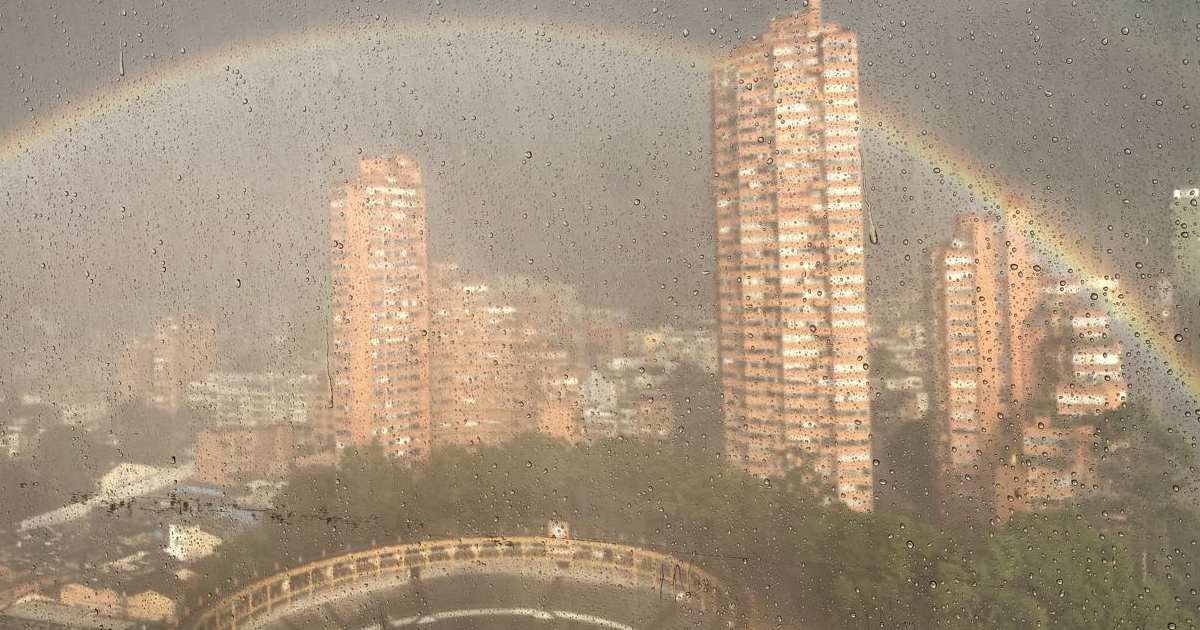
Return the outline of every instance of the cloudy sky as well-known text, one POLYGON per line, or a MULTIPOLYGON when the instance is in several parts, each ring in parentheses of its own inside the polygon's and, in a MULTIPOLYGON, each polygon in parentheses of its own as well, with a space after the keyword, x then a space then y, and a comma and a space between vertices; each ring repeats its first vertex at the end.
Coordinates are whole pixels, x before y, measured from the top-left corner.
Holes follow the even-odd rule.
MULTIPOLYGON (((709 199, 708 64, 763 30, 771 17, 801 8, 797 1, 740 3, 484 2, 181 2, 141 0, 49 3, 38 0, 0 6, 0 201, 8 227, 0 233, 0 314, 6 355, 45 350, 44 340, 30 343, 30 308, 80 338, 135 327, 157 312, 202 311, 225 329, 287 331, 298 339, 325 320, 328 187, 351 175, 358 156, 408 151, 423 162, 429 194, 431 254, 479 270, 525 273, 577 284, 594 303, 627 307, 649 320, 709 311, 713 208, 709 199)), ((1200 156, 1200 4, 1193 2, 935 2, 827 0, 825 14, 860 34, 864 107, 890 123, 865 129, 868 200, 882 239, 870 254, 872 294, 880 305, 911 297, 928 247, 945 234, 949 215, 978 207, 969 192, 910 151, 914 142, 941 147, 954 158, 939 169, 971 168, 1030 198, 1127 279, 1170 263, 1161 245, 1170 235, 1165 199, 1173 188, 1198 186, 1200 156)))

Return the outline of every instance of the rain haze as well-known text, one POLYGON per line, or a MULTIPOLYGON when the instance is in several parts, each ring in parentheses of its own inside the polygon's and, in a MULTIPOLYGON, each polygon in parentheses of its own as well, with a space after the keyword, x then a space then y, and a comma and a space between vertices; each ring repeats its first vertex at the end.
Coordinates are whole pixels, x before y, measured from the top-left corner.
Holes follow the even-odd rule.
POLYGON ((207 2, 8 2, 0 16, 0 445, 0 550, 0 619, 52 625, 114 594, 104 619, 199 628, 227 613, 240 623, 324 627, 536 620, 636 628, 708 623, 805 627, 929 627, 1025 627, 1057 618, 1064 627, 1194 627, 1198 604, 1185 532, 1198 523, 1194 455, 1200 401, 1196 224, 1200 219, 1200 1, 924 2, 837 0, 734 3, 207 2), (519 557, 562 544, 600 564, 531 563, 411 590, 421 572, 460 570, 425 546, 403 585, 348 590, 343 601, 258 618, 233 605, 243 584, 296 568, 313 594, 316 559, 470 537, 510 537, 519 557), (674 561, 719 593, 692 607, 693 586, 678 586, 676 607, 623 590, 622 554, 666 572, 674 561), (1076 552, 1016 553, 1045 533, 1076 552), (170 614, 138 617, 130 596, 147 594, 170 614), (1071 589, 1093 560, 1118 572, 1071 589), (69 539, 115 548, 103 563, 69 539), (908 544, 872 555, 859 551, 883 540, 908 544), (1045 589, 1070 593, 1069 603, 1046 601, 1045 589), (363 488, 385 486, 379 506, 363 488))

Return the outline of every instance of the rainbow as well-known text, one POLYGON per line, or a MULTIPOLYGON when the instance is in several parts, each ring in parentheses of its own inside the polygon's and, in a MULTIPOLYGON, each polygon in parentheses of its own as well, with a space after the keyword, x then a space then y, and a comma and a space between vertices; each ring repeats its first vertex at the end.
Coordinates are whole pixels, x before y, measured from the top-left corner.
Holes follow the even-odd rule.
MULTIPOLYGON (((993 178, 986 177, 977 162, 948 145, 937 143, 928 133, 905 126, 902 118, 877 109, 864 108, 864 122, 894 139, 899 140, 906 152, 929 165, 942 176, 968 189, 983 200, 993 202, 1009 224, 1017 230, 1051 262, 1082 280, 1096 279, 1115 280, 1120 276, 1079 245, 1079 239, 1057 221, 1022 200, 1022 194, 993 178)), ((1181 353, 1178 342, 1155 329, 1155 310, 1131 294, 1123 293, 1119 290, 1095 291, 1095 302, 1107 311, 1112 318, 1128 327, 1138 341, 1166 368, 1167 374, 1179 382, 1193 401, 1200 396, 1200 370, 1192 359, 1181 353)))
MULTIPOLYGON (((95 91, 77 104, 69 104, 0 138, 0 165, 12 163, 56 139, 68 138, 77 126, 102 117, 123 107, 180 87, 202 76, 215 75, 231 64, 279 59, 322 50, 336 50, 364 42, 401 43, 418 40, 450 43, 465 35, 571 43, 593 54, 607 50, 669 59, 686 66, 705 68, 714 60, 712 38, 700 35, 689 39, 679 32, 663 36, 625 31, 614 32, 580 25, 552 25, 510 20, 449 18, 443 21, 406 22, 401 25, 385 20, 310 30, 231 45, 200 55, 179 54, 179 60, 167 68, 136 77, 119 76, 117 55, 113 61, 113 74, 119 78, 119 85, 95 91)), ((1047 258, 1082 278, 1112 278, 1116 276, 1077 243, 1078 239, 1051 217, 1022 201, 1021 192, 985 175, 985 170, 974 160, 926 132, 914 129, 887 109, 873 106, 863 108, 863 119, 866 131, 882 133, 900 149, 928 165, 936 174, 973 192, 982 200, 996 206, 1010 224, 1022 232, 1047 258)), ((1200 370, 1171 340, 1155 330, 1153 310, 1132 296, 1108 291, 1098 294, 1097 302, 1116 320, 1123 322, 1193 399, 1200 398, 1200 370)))

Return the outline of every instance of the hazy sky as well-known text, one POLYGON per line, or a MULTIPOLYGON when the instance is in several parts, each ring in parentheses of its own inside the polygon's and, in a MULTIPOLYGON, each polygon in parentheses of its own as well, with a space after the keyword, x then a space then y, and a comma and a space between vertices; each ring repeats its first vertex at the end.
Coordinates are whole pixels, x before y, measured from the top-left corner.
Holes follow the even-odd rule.
MULTIPOLYGON (((72 118, 69 128, 27 148, 0 154, 0 207, 9 219, 0 236, 0 310, 5 354, 21 354, 30 306, 83 332, 133 325, 152 312, 205 309, 224 329, 281 329, 319 325, 325 318, 328 186, 351 173, 358 155, 408 151, 423 163, 429 195, 431 253, 436 259, 455 258, 476 269, 527 273, 579 284, 589 299, 655 316, 709 309, 712 217, 709 195, 708 62, 765 29, 770 17, 801 8, 797 1, 707 5, 701 3, 241 2, 38 2, 0 5, 0 146, 67 112, 104 101, 110 106, 99 116, 72 118)), ((1113 249, 1101 255, 1134 279, 1134 263, 1167 264, 1159 243, 1169 233, 1164 207, 1171 188, 1199 185, 1200 2, 924 2, 827 0, 825 12, 860 34, 864 104, 975 160, 990 175, 1037 197, 1088 246, 1113 249)), ((872 292, 882 299, 910 290, 929 246, 945 233, 948 215, 971 208, 963 189, 944 184, 929 165, 907 155, 888 134, 868 129, 865 154, 869 201, 882 238, 870 254, 872 292)))

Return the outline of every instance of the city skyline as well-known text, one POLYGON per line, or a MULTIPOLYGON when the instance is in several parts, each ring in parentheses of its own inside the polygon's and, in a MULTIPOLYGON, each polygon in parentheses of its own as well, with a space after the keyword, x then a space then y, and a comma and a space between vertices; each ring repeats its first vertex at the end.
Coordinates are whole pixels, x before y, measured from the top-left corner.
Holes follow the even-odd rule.
MULTIPOLYGON (((1088 147, 1073 155, 1088 155, 1094 166, 1081 172, 1115 173, 1106 177, 1106 186, 1086 186, 1078 178, 1052 172, 1053 190, 1039 192, 1021 171, 1029 152, 1010 146, 1020 134, 1004 134, 996 125, 978 129, 987 138, 984 148, 970 141, 971 129, 976 126, 961 123, 974 119, 974 115, 949 106, 962 102, 976 108, 973 98, 960 101, 931 98, 945 81, 951 83, 956 95, 960 89, 975 92, 981 98, 994 96, 990 86, 1005 85, 1010 96, 1038 99, 1033 104, 1022 101, 1022 108, 1034 104, 1041 114, 1048 104, 1062 108, 1060 100, 1072 92, 1058 89, 1051 98, 1040 93, 1029 95, 1014 75, 1021 73, 1022 59, 1011 62, 1012 67, 984 82, 959 66, 940 62, 957 58, 986 59, 983 39, 964 38, 939 43, 939 46, 907 68, 903 64, 909 58, 906 39, 930 32, 931 23, 942 23, 909 15, 908 24, 897 32, 896 11, 881 13, 840 3, 827 6, 827 10, 860 29, 869 44, 863 48, 869 63, 863 68, 869 78, 864 99, 864 137, 870 150, 864 155, 876 172, 875 190, 866 190, 875 221, 883 235, 879 252, 886 252, 884 260, 899 260, 911 254, 912 260, 921 260, 918 247, 901 247, 901 239, 890 238, 892 234, 912 234, 908 218, 914 212, 945 212, 948 217, 965 209, 946 202, 945 195, 963 193, 956 183, 963 174, 973 172, 971 177, 998 177, 997 185, 1023 196, 1044 196, 1050 218, 1064 225, 1081 222, 1102 232, 1109 223, 1115 227, 1104 237, 1114 259, 1104 261, 1127 278, 1146 273, 1157 275, 1164 264, 1157 256, 1143 261, 1132 254, 1139 250, 1121 235, 1138 225, 1142 213, 1163 211, 1172 191, 1196 186, 1182 162, 1168 160, 1163 164, 1164 173, 1152 178, 1159 183, 1156 196, 1137 194, 1138 186, 1150 186, 1140 176, 1122 177, 1122 164, 1131 159, 1141 163, 1158 155, 1149 147, 1140 151, 1123 152, 1124 148, 1137 149, 1132 128, 1122 131, 1123 139, 1110 134, 1088 134, 1082 128, 1085 121, 1055 117, 1055 123, 1072 128, 1051 131, 1043 127, 1031 129, 1047 150, 1059 151, 1057 162, 1062 162, 1067 145, 1088 147), (1079 194, 1095 192, 1101 199, 1076 199, 1079 194), (902 75, 919 79, 918 85, 904 85, 902 75), (932 156, 930 160, 912 159, 911 152, 932 156), (908 171, 913 177, 895 178, 890 173, 908 171), (1114 179, 1120 190, 1111 194, 1106 191, 1114 179), (1099 143, 1102 146, 1080 145, 1082 141, 1099 143), (1052 137, 1066 138, 1064 142, 1052 143, 1052 137), (935 169, 942 171, 940 177, 929 173, 935 169), (932 193, 937 202, 926 203, 932 193), (1135 269, 1134 261, 1145 265, 1135 269), (938 75, 930 79, 926 71, 938 75), (898 103, 894 96, 904 96, 898 103)), ((317 148, 291 147, 285 141, 265 143, 284 155, 303 153, 322 155, 322 166, 315 170, 305 163, 283 173, 272 167, 277 160, 265 154, 246 156, 237 142, 227 141, 232 152, 226 158, 237 163, 258 163, 275 175, 261 181, 235 182, 213 176, 212 164, 197 164, 197 170, 190 172, 201 188, 221 195, 219 199, 192 199, 190 190, 182 195, 168 190, 154 190, 151 196, 168 202, 156 204, 155 208, 141 208, 137 200, 113 198, 115 196, 92 186, 78 187, 85 195, 91 194, 90 207, 99 209, 97 217, 107 217, 107 208, 127 207, 126 215, 150 232, 144 239, 135 231, 129 249, 139 253, 134 259, 116 258, 110 251, 92 253, 87 262, 61 261, 48 271, 55 280, 73 288, 68 297, 87 295, 93 301, 87 308, 70 308, 73 317, 100 312, 106 318, 118 320, 127 316, 128 310, 111 306, 113 292, 127 293, 140 302, 169 310, 171 302, 187 301, 189 308, 213 308, 213 315, 230 322, 241 320, 248 310, 266 321, 276 321, 282 316, 306 328, 323 323, 325 317, 311 313, 308 306, 325 288, 305 281, 306 277, 319 277, 312 256, 326 251, 323 240, 312 241, 299 238, 301 234, 285 231, 277 236, 281 246, 297 253, 300 264, 278 265, 276 247, 256 248, 249 239, 226 240, 226 230, 212 229, 213 223, 195 221, 181 227, 173 217, 194 216, 193 206, 206 207, 216 216, 242 217, 245 210, 253 211, 246 225, 228 231, 229 235, 265 229, 284 207, 306 208, 290 221, 316 228, 317 221, 324 220, 324 204, 316 203, 321 196, 288 192, 309 185, 323 189, 325 182, 345 177, 338 169, 356 159, 356 150, 389 151, 397 143, 435 165, 450 157, 447 167, 433 168, 430 176, 441 180, 475 182, 476 173, 487 173, 458 148, 463 135, 442 134, 439 141, 434 131, 451 129, 460 114, 470 120, 470 113, 450 114, 452 121, 430 120, 427 112, 411 111, 415 119, 373 105, 373 116, 360 122, 358 132, 334 136, 317 148), (200 230, 206 237, 196 243, 219 242, 218 248, 239 253, 241 256, 222 259, 198 250, 178 236, 200 230), (275 274, 276 283, 267 283, 256 270, 270 268, 275 274), (199 268, 184 281, 174 273, 185 268, 199 268), (279 181, 283 190, 263 190, 262 182, 279 181), (232 292, 239 278, 246 287, 255 291, 232 292), (292 295, 305 298, 286 309, 292 295), (160 273, 164 261, 167 263, 168 272, 160 273), (166 206, 173 210, 164 217, 166 206), (387 127, 385 121, 393 121, 393 127, 387 127), (326 160, 338 163, 328 167, 326 160), (250 294, 263 298, 250 300, 250 294), (248 185, 248 192, 237 193, 248 185), (155 247, 159 240, 165 241, 161 246, 155 247)), ((51 157, 38 147, 44 147, 47 139, 62 138, 96 148, 108 145, 90 132, 98 125, 91 117, 103 113, 106 123, 116 125, 106 137, 138 138, 137 135, 111 132, 119 128, 123 116, 136 116, 133 110, 104 108, 104 112, 89 109, 78 125, 64 129, 62 119, 75 116, 74 109, 101 105, 107 99, 131 98, 138 113, 150 116, 148 120, 173 130, 178 137, 191 137, 180 125, 182 121, 217 137, 223 128, 210 129, 201 111, 172 122, 155 120, 155 112, 180 112, 172 100, 172 92, 155 92, 153 96, 137 92, 159 90, 158 85, 168 78, 162 74, 172 68, 171 81, 201 82, 207 96, 188 94, 190 100, 201 103, 220 95, 217 105, 230 130, 237 128, 238 137, 254 137, 264 120, 280 119, 305 130, 295 138, 324 137, 319 130, 309 133, 309 124, 317 124, 321 128, 340 125, 330 109, 316 106, 324 102, 325 96, 299 107, 306 116, 275 105, 300 88, 289 85, 281 76, 269 85, 263 81, 247 81, 251 73, 258 78, 270 74, 272 68, 294 65, 297 73, 320 86, 338 85, 341 90, 350 90, 343 96, 358 100, 363 96, 354 90, 353 73, 344 73, 343 81, 332 71, 362 63, 355 55, 347 60, 340 47, 354 48, 358 39, 345 36, 334 45, 324 27, 276 52, 256 41, 249 49, 207 51, 193 44, 182 55, 176 46, 144 60, 150 67, 135 77, 134 67, 137 60, 132 52, 126 55, 130 75, 89 100, 72 99, 70 81, 65 80, 61 89, 64 99, 73 101, 54 109, 54 120, 47 118, 50 97, 28 71, 20 73, 31 85, 19 87, 29 93, 31 112, 25 106, 14 107, 14 116, 31 124, 37 119, 35 138, 21 131, 9 136, 21 146, 3 154, 24 172, 39 177, 40 182, 52 181, 38 166, 51 157), (320 56, 301 53, 294 47, 316 41, 320 56), (217 86, 232 80, 237 90, 247 93, 228 94, 217 86), (330 72, 313 60, 327 59, 330 72), (254 103, 247 107, 241 102, 248 97, 254 103), (38 94, 49 101, 38 102, 38 94)), ((584 222, 577 211, 587 206, 574 197, 567 201, 566 190, 556 191, 566 203, 529 203, 529 208, 508 197, 495 203, 491 212, 479 210, 476 195, 455 196, 444 206, 456 217, 453 226, 467 227, 473 214, 482 230, 441 230, 444 239, 452 236, 462 243, 495 232, 501 239, 513 239, 521 250, 511 260, 490 253, 480 256, 482 261, 453 256, 466 266, 486 268, 494 263, 521 265, 529 257, 535 258, 537 270, 569 276, 570 281, 579 281, 588 296, 607 296, 612 292, 585 272, 587 259, 556 248, 552 250, 526 246, 519 230, 499 217, 518 216, 522 211, 530 212, 531 219, 525 227, 533 229, 545 244, 563 243, 568 250, 571 242, 584 243, 577 251, 589 251, 578 230, 584 224, 598 228, 597 242, 607 245, 604 251, 613 251, 614 237, 632 231, 642 233, 642 242, 651 242, 657 232, 652 223, 638 223, 634 228, 621 218, 618 201, 594 208, 589 214, 604 213, 620 230, 584 222), (564 218, 577 228, 564 235, 560 230, 537 230, 546 220, 557 227, 564 218), (556 265, 546 263, 543 253, 554 253, 556 265)), ((1115 9, 1034 7, 1034 12, 1028 17, 1021 11, 1006 12, 1002 7, 975 7, 975 11, 984 22, 994 15, 1001 20, 1013 19, 1015 27, 1027 19, 1040 20, 1044 39, 1039 48, 1054 52, 1058 63, 1038 65, 1039 80, 1044 84, 1077 84, 1066 74, 1112 65, 1114 68, 1125 58, 1130 62, 1123 64, 1137 69, 1135 76, 1143 92, 1151 95, 1143 102, 1131 83, 1128 107, 1145 107, 1147 112, 1172 112, 1171 116, 1187 114, 1179 109, 1185 103, 1168 90, 1167 82, 1161 79, 1179 70, 1179 56, 1169 46, 1159 51, 1101 46, 1092 33, 1087 31, 1087 44, 1079 44, 1088 51, 1101 50, 1098 56, 1091 56, 1066 44, 1079 29, 1102 28, 1111 31, 1110 39, 1114 44, 1137 41, 1139 30, 1151 29, 1149 23, 1133 29, 1124 39, 1120 36, 1121 17, 1115 9), (1155 105, 1156 92, 1164 105, 1155 105), (1050 37, 1050 32, 1060 32, 1060 38, 1050 37)), ((689 88, 691 96, 679 92, 674 85, 658 87, 671 103, 692 108, 678 113, 694 127, 703 128, 698 118, 707 117, 706 107, 692 107, 696 94, 707 91, 708 76, 705 67, 712 58, 721 58, 737 44, 760 30, 772 14, 781 14, 793 9, 765 6, 748 9, 745 14, 721 15, 723 22, 717 25, 718 36, 704 35, 708 29, 692 24, 690 37, 682 37, 680 31, 663 32, 666 13, 645 24, 635 20, 624 28, 647 28, 659 34, 636 49, 644 55, 656 45, 666 46, 671 66, 681 65, 680 80, 699 84, 689 88), (703 51, 693 56, 678 51, 688 47, 703 51)), ((441 33, 461 33, 464 40, 478 39, 482 28, 469 9, 464 11, 461 22, 447 21, 444 27, 430 28, 432 34, 423 34, 411 40, 392 33, 398 23, 408 27, 410 17, 381 26, 376 33, 390 51, 407 47, 423 52, 425 39, 450 37, 441 33)), ((579 165, 552 151, 541 149, 541 142, 528 147, 514 146, 513 152, 499 151, 499 142, 525 140, 525 135, 514 135, 501 118, 494 121, 505 131, 485 140, 485 150, 479 155, 488 159, 502 158, 501 162, 519 162, 526 148, 541 156, 552 157, 566 175, 579 165)), ((151 181, 173 181, 184 166, 177 158, 193 154, 185 141, 160 165, 142 165, 126 174, 125 184, 142 191, 151 181)), ((685 182, 687 186, 640 194, 606 180, 608 189, 646 200, 646 207, 657 198, 681 200, 681 206, 705 201, 704 177, 685 182)), ((435 90, 407 69, 389 75, 409 83, 405 104, 399 106, 407 112, 424 102, 447 102, 450 97, 435 90)), ((703 149, 706 142, 699 137, 682 144, 678 139, 679 126, 659 125, 639 135, 648 138, 659 137, 660 149, 672 152, 703 149)), ((637 257, 647 256, 647 289, 677 276, 689 281, 687 269, 663 269, 648 249, 625 243, 626 252, 636 250, 637 257)), ((669 231, 691 245, 697 222, 708 219, 706 208, 668 209, 673 221, 682 222, 681 228, 669 231)), ((12 209, 47 202, 56 210, 69 211, 67 200, 35 200, 20 191, 25 187, 19 184, 8 187, 12 209)), ((1021 55, 1019 29, 999 29, 991 34, 1009 55, 1021 55)), ((547 25, 558 41, 579 41, 577 32, 566 28, 573 20, 564 16, 549 18, 547 25)), ((1169 124, 1147 136, 1148 142, 1158 138, 1170 152, 1173 139, 1185 144, 1188 135, 1186 120, 1175 132, 1162 137, 1169 124)), ((28 295, 33 302, 41 296, 29 293, 24 263, 14 260, 12 291, 28 295)), ((12 251, 25 252, 30 267, 39 269, 45 253, 31 250, 33 243, 26 239, 14 240, 12 251)), ((655 301, 653 310, 638 305, 639 312, 669 313, 670 304, 654 291, 636 290, 639 303, 644 296, 655 301)), ((1164 29, 1164 35, 1180 28, 1174 21, 1166 21, 1157 12, 1167 7, 1145 8, 1144 17, 1158 19, 1152 27, 1164 29)), ((619 163, 614 157, 653 151, 653 145, 622 146, 620 152, 604 153, 605 163, 619 163)), ((634 44, 618 37, 618 49, 599 57, 609 63, 621 63, 634 44)), ((547 125, 528 119, 533 111, 528 106, 521 110, 521 121, 540 139, 548 131, 547 125)), ((979 120, 991 120, 1004 113, 1003 106, 991 101, 980 105, 979 120)), ((693 161, 675 162, 686 172, 686 167, 698 167, 701 175, 708 171, 706 155, 693 155, 693 161)), ((54 220, 50 226, 22 225, 19 213, 17 228, 47 231, 68 242, 54 220)), ((130 242, 107 233, 101 224, 95 227, 95 243, 130 242)), ((72 170, 90 182, 95 166, 80 162, 72 170)), ((651 55, 651 72, 657 80, 668 74, 659 64, 666 63, 651 55)), ((649 82, 637 86, 627 96, 636 101, 649 93, 649 82)), ((505 190, 493 182, 472 183, 464 188, 505 190)), ((1120 93, 1120 75, 1106 78, 1111 85, 1106 93, 1120 93)), ((480 254, 487 251, 487 243, 472 242, 466 249, 480 254)), ((557 121, 565 121, 570 110, 556 103, 557 121)), ((504 42, 515 36, 500 28, 497 43, 505 49, 504 42)), ((553 59, 558 47, 552 45, 537 49, 553 59)), ((587 125, 555 126, 556 133, 569 129, 587 130, 587 125)), ((655 243, 677 253, 683 250, 675 242, 655 243)), ((919 225, 914 237, 938 238, 919 225)), ((350 24, 339 25, 342 34, 361 24, 350 17, 350 24)), ((671 19, 694 20, 690 9, 671 19)), ((62 11, 62 19, 69 21, 76 9, 62 11)), ((15 30, 35 30, 41 26, 29 23, 15 30)), ((25 334, 23 327, 13 327, 11 337, 25 334)), ((456 63, 443 54, 436 56, 440 63, 456 63)), ((108 26, 118 28, 120 15, 114 15, 108 26)), ((671 296, 677 300, 683 299, 691 287, 671 296)), ((96 72, 86 72, 89 81, 101 80, 96 72)), ((475 61, 475 51, 462 51, 464 57, 475 61)), ((539 179, 535 189, 546 192, 545 182, 539 179)), ((144 44, 147 46, 160 46, 153 36, 144 44)), ((1142 283, 1131 283, 1130 292, 1138 292, 1142 283)), ((14 49, 12 59, 21 59, 24 53, 14 49)), ((33 68, 29 59, 22 59, 22 68, 33 68)), ((178 24, 170 40, 184 32, 178 24)), ((523 23, 516 17, 509 25, 518 28, 523 23)), ((896 263, 910 273, 916 266, 896 263)), ((928 7, 934 13, 946 10, 938 5, 928 7)), ((685 175, 671 171, 674 182, 685 175)), ((303 234, 320 234, 320 230, 306 229, 303 234)), ((519 85, 522 65, 515 65, 519 85)), ((510 181, 515 173, 506 170, 504 177, 510 181)), ((1162 332, 1164 341, 1170 341, 1169 330, 1162 332)), ((701 291, 705 291, 706 283, 694 283, 701 291)), ((648 170, 648 165, 636 164, 637 170, 648 170)), ((613 142, 626 142, 619 133, 613 142)), ((516 172, 521 178, 537 174, 516 172)), ((1105 128, 1122 130, 1120 126, 1111 124, 1105 128)), ((239 29, 227 29, 231 38, 239 29)), ((538 111, 535 119, 551 112, 538 111)), ((587 196, 595 199, 598 195, 590 190, 587 196)), ((1070 244, 1050 242, 1050 247, 1070 244)), ((1044 167, 1053 169, 1053 158, 1044 167)), ((622 111, 621 118, 628 119, 629 113, 622 111)), ((526 95, 524 88, 513 95, 526 95)), ((371 22, 367 14, 358 17, 371 22)), ((500 22, 505 18, 499 14, 495 19, 500 22)), ((85 28, 78 20, 75 28, 85 28)), ((1102 116, 1108 108, 1098 108, 1102 116)), ((1005 207, 1008 200, 997 199, 1005 207)), ((588 112, 595 120, 597 112, 588 112)), ((126 231, 120 237, 132 236, 126 231)))
POLYGON ((10 211, 0 292, 0 572, 0 625, 180 629, 443 626, 450 629, 548 623, 565 628, 866 628, 1194 627, 1200 583, 1191 570, 1200 520, 1200 349, 1195 282, 1199 196, 1191 147, 1197 125, 1186 86, 1200 66, 1175 39, 1193 37, 1187 9, 1064 5, 905 8, 816 0, 727 8, 559 6, 544 9, 463 5, 341 7, 337 19, 303 6, 253 18, 274 29, 203 33, 223 21, 204 8, 131 0, 128 7, 0 8, 0 53, 22 46, 6 70, 14 102, 0 102, 0 204, 10 211), (52 100, 39 69, 59 68, 52 100), (88 61, 87 73, 54 44, 88 61))

